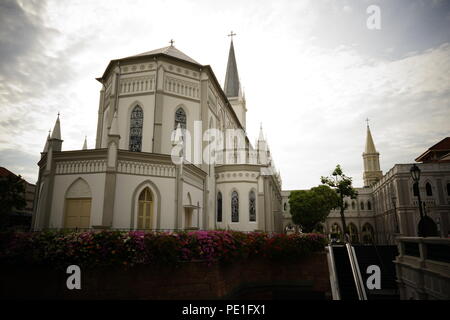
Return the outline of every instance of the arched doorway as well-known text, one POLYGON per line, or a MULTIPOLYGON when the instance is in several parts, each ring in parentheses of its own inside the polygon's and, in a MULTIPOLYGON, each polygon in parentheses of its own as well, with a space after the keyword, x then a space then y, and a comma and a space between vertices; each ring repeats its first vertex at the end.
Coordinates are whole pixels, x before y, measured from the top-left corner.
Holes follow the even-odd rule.
POLYGON ((92 199, 91 192, 89 186, 85 180, 80 178, 75 181, 68 189, 66 193, 65 201, 65 205, 64 228, 72 229, 81 228, 90 228, 91 204, 92 199))
POLYGON ((153 211, 154 213, 153 204, 153 195, 150 188, 146 187, 146 188, 142 190, 139 196, 138 205, 138 220, 137 229, 153 229, 153 211))

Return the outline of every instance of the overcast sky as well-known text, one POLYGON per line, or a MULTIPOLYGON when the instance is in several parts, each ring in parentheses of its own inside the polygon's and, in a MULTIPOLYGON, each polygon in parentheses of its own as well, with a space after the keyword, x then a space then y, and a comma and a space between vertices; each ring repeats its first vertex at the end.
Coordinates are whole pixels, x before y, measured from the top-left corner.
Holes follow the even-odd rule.
POLYGON ((94 78, 101 75, 111 59, 120 58, 167 46, 170 39, 174 38, 176 47, 200 63, 211 65, 218 79, 223 83, 229 47, 228 33, 232 30, 237 33, 234 41, 239 72, 247 101, 247 130, 251 141, 255 140, 262 122, 277 167, 281 172, 284 189, 308 188, 320 184, 320 175, 328 175, 338 162, 347 174, 353 177, 355 186, 362 186, 362 159, 366 130, 365 118, 370 118, 370 125, 376 148, 380 153, 381 167, 384 173, 397 163, 409 163, 429 147, 450 134, 450 1, 410 0, 370 1, 357 0, 233 1, 147 1, 122 1, 0 0, 0 165, 22 175, 30 182, 36 182, 38 170, 37 164, 49 129, 53 128, 57 113, 61 112, 63 150, 81 149, 85 134, 88 138, 88 148, 94 148, 100 85, 94 78), (366 25, 368 5, 377 4, 381 10, 381 30, 369 30, 366 25))

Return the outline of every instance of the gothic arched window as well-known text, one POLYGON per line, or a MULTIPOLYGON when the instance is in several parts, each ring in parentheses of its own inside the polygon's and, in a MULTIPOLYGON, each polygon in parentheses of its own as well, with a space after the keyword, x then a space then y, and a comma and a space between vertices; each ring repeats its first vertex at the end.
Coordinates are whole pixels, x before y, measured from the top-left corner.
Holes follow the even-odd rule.
POLYGON ((237 191, 233 191, 231 195, 231 208, 232 222, 239 222, 239 197, 237 191))
POLYGON ((352 223, 351 222, 348 226, 349 233, 350 237, 352 243, 358 243, 359 239, 357 227, 352 223))
MULTIPOLYGON (((254 191, 250 191, 249 198, 249 221, 256 221, 256 202, 255 193, 254 191)), ((286 203, 285 204, 286 206, 286 203)))
POLYGON ((174 127, 175 129, 179 126, 177 125, 180 124, 181 129, 186 129, 186 114, 182 107, 180 107, 176 110, 175 115, 175 120, 174 127))
POLYGON ((426 185, 426 195, 428 196, 432 196, 432 189, 431 184, 427 182, 426 185))
POLYGON ((131 151, 135 151, 140 152, 142 148, 142 141, 143 119, 143 112, 142 108, 138 105, 137 104, 132 111, 130 119, 130 127, 129 150, 131 151))
POLYGON ((222 195, 220 191, 217 195, 217 222, 222 222, 222 195))
POLYGON ((419 194, 419 189, 418 184, 417 182, 413 184, 413 193, 415 197, 416 195, 416 198, 419 194))
POLYGON ((361 210, 364 210, 364 201, 363 203, 361 200, 360 205, 361 210))
POLYGON ((151 190, 147 187, 139 194, 138 211, 138 229, 151 229, 153 225, 153 198, 151 190))
POLYGON ((355 209, 355 203, 353 200, 351 205, 353 210, 355 209))
POLYGON ((367 203, 367 208, 368 210, 372 210, 371 206, 371 202, 369 200, 367 203))
POLYGON ((362 239, 364 244, 368 244, 372 243, 374 236, 374 230, 371 224, 367 223, 363 226, 362 231, 362 239))

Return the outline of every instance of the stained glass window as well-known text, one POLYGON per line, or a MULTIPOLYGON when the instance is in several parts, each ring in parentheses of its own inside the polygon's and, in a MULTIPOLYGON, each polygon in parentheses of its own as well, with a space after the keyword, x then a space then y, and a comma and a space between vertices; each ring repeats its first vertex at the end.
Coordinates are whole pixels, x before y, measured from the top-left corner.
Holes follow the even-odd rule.
POLYGON ((256 205, 255 192, 253 191, 251 191, 249 195, 249 220, 252 221, 256 221, 256 205))
POLYGON ((232 222, 239 222, 239 199, 237 191, 233 191, 231 197, 231 208, 232 222))
POLYGON ((222 222, 222 195, 220 191, 217 196, 217 222, 222 222))
POLYGON ((142 148, 142 141, 143 119, 143 111, 142 109, 138 104, 132 111, 130 119, 130 129, 129 150, 131 151, 135 151, 140 152, 142 148))
POLYGON ((175 129, 178 127, 178 123, 179 123, 182 129, 186 129, 186 114, 184 110, 181 107, 177 109, 175 113, 175 122, 174 127, 175 129))

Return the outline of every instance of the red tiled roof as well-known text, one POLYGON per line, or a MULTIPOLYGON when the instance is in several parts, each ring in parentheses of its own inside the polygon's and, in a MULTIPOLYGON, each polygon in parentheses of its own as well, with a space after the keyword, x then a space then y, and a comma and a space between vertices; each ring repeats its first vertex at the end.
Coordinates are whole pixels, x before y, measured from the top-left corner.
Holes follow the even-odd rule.
POLYGON ((450 150, 450 137, 447 137, 445 138, 428 149, 431 150, 450 150))
POLYGON ((0 167, 0 176, 4 177, 13 175, 16 176, 14 173, 3 167, 0 167))
POLYGON ((414 160, 418 162, 426 160, 426 157, 430 154, 437 152, 441 153, 446 151, 450 151, 450 136, 445 138, 434 145, 427 150, 414 160))

